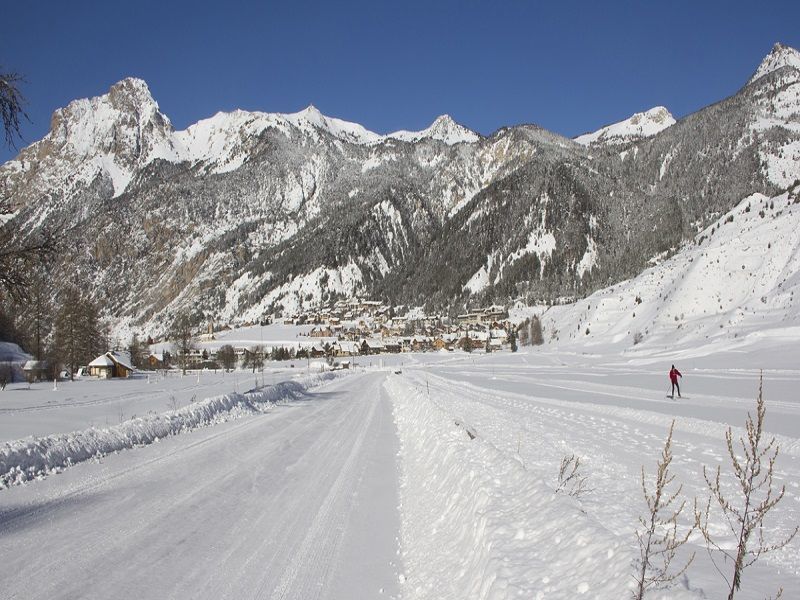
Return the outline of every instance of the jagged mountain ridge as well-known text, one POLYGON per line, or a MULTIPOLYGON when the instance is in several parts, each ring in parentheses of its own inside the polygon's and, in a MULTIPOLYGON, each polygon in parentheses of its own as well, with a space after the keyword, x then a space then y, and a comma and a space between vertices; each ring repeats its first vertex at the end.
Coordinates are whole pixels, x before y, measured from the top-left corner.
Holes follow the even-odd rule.
POLYGON ((180 311, 190 311, 196 320, 252 320, 275 310, 288 312, 341 295, 379 295, 398 303, 449 305, 470 295, 492 299, 524 294, 541 298, 580 294, 639 272, 649 258, 674 247, 752 192, 773 196, 796 179, 800 134, 797 51, 776 45, 749 83, 737 94, 646 137, 585 146, 534 126, 509 127, 482 138, 442 116, 427 131, 379 136, 358 125, 323 116, 313 107, 291 115, 246 112, 220 113, 177 133, 140 80, 125 80, 97 99, 76 101, 55 113, 51 133, 0 168, 0 206, 16 213, 9 224, 24 233, 52 222, 69 226, 72 252, 58 267, 89 283, 106 312, 140 328, 162 331, 180 311))

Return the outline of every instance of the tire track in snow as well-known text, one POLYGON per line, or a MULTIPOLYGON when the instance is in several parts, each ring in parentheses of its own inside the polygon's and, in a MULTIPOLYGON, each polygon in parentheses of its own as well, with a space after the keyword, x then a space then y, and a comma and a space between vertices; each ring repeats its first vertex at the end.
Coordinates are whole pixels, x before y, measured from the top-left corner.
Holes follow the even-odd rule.
MULTIPOLYGON (((348 484, 357 478, 356 463, 361 456, 363 444, 374 418, 377 406, 378 386, 375 384, 376 398, 369 402, 368 412, 350 449, 349 453, 336 478, 315 515, 298 548, 293 552, 288 565, 269 597, 273 600, 282 600, 288 597, 307 599, 319 597, 330 574, 330 569, 338 553, 343 534, 342 524, 345 520, 340 512, 350 506, 344 493, 353 486, 348 484), (343 503, 345 508, 336 506, 343 503)), ((257 597, 262 597, 260 592, 257 597)))

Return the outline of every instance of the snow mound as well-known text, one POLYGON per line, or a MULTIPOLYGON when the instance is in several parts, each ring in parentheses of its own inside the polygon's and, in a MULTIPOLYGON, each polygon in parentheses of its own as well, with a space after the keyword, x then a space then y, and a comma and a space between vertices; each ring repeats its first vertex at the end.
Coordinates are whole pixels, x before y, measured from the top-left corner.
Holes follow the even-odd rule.
POLYGON ((280 383, 262 390, 255 390, 243 394, 235 393, 209 398, 176 410, 136 418, 108 428, 91 428, 81 431, 38 438, 28 438, 6 443, 0 446, 0 489, 58 472, 71 465, 99 456, 138 446, 150 444, 163 438, 249 414, 267 412, 276 402, 301 398, 305 391, 338 377, 338 373, 328 373, 304 376, 296 380, 280 383))
POLYGON ((670 112, 664 106, 658 106, 644 112, 635 114, 627 119, 602 128, 592 133, 588 133, 574 138, 575 142, 587 146, 591 144, 619 144, 653 136, 676 122, 670 112))
POLYGON ((586 595, 593 598, 621 598, 629 596, 632 583, 630 567, 633 557, 630 544, 614 535, 581 511, 578 502, 557 493, 514 459, 484 439, 457 416, 446 411, 406 381, 393 377, 385 385, 393 399, 395 419, 401 444, 401 530, 407 594, 416 598, 574 598, 586 595))

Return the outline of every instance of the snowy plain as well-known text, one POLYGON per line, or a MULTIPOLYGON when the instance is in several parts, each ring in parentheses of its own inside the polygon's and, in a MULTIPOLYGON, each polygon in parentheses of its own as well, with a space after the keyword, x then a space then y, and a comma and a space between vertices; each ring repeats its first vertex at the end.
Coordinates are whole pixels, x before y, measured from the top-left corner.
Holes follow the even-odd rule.
MULTIPOLYGON (((449 353, 397 355, 310 390, 263 413, 243 413, 221 423, 80 463, 57 474, 0 491, 0 562, 6 570, 3 580, 12 598, 114 597, 527 598, 625 598, 632 584, 636 518, 644 510, 640 479, 642 465, 651 476, 672 418, 676 419, 673 468, 687 498, 707 498, 701 468, 726 464, 724 429, 730 424, 739 435, 747 413, 754 408, 759 369, 728 369, 725 353, 652 358, 552 350, 546 346, 513 354, 449 353), (573 452, 584 460, 590 491, 578 500, 555 492, 560 459, 573 452), (684 400, 666 399, 668 362, 682 368, 684 400), (95 574, 77 583, 77 573, 95 574)), ((775 483, 786 486, 786 495, 768 521, 767 537, 784 533, 800 521, 800 402, 797 398, 800 369, 766 370, 767 429, 781 444, 775 483)), ((783 585, 785 598, 800 588, 800 544, 796 542, 764 558, 746 572, 740 598, 764 598, 783 585)), ((724 583, 695 534, 690 543, 698 555, 684 580, 647 598, 723 597, 724 583)), ((768 346, 749 358, 770 361, 768 346)), ((776 361, 786 349, 775 345, 776 361)))
MULTIPOLYGON (((26 464, 47 464, 31 478, 17 473, 0 492, 0 575, 6 598, 264 598, 553 599, 630 597, 638 549, 634 532, 645 509, 640 472, 651 481, 669 429, 674 419, 672 470, 688 507, 678 521, 682 532, 691 527, 693 499, 703 505, 709 496, 702 470, 721 468, 723 490, 736 498, 725 440, 728 426, 737 440, 754 408, 761 374, 767 409, 765 431, 780 446, 773 485, 786 493, 767 517, 763 533, 767 542, 778 542, 800 523, 800 297, 800 225, 797 191, 773 198, 751 197, 698 233, 696 240, 638 276, 568 306, 519 308, 513 316, 540 315, 547 344, 513 353, 451 352, 360 357, 354 371, 329 381, 314 375, 311 362, 269 363, 264 374, 206 372, 106 382, 90 381, 10 385, 0 393, 0 454, 12 458, 23 447, 26 464), (86 439, 116 440, 119 433, 170 424, 173 404, 187 417, 211 405, 216 416, 116 447, 87 454, 86 439), (588 489, 578 498, 556 493, 559 464, 570 454, 581 458, 588 489), (682 373, 682 398, 669 398, 668 370, 674 363, 682 373), (49 451, 55 433, 59 455, 49 451)), ((731 567, 694 532, 681 556, 696 555, 686 574, 665 589, 651 590, 645 598, 690 599, 726 597, 731 567)), ((744 572, 738 599, 762 599, 784 590, 783 598, 797 598, 800 587, 800 539, 764 556, 744 572)), ((230 331, 210 344, 281 345, 302 341, 291 327, 271 326, 230 331)), ((719 511, 712 511, 710 529, 723 548, 736 546, 719 511)))

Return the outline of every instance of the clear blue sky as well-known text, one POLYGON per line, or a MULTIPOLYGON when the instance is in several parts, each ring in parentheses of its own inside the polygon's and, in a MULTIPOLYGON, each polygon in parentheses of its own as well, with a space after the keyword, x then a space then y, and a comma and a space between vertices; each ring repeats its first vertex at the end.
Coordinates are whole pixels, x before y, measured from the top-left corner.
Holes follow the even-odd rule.
MULTIPOLYGON (((277 112, 294 112, 312 103, 327 115, 354 121, 380 133, 401 129, 422 129, 443 112, 484 135, 504 125, 534 123, 571 137, 657 105, 664 105, 678 118, 732 94, 744 84, 776 40, 800 48, 800 2, 683 1, 642 2, 576 1, 551 2, 443 0, 286 2, 226 2, 41 0, 3 3, 0 65, 28 77, 24 90, 32 123, 24 124, 24 146, 46 135, 52 111, 73 99, 105 93, 113 83, 129 75, 145 79, 162 110, 179 130, 220 110, 244 109, 277 112)), ((11 158, 15 152, 0 148, 0 163, 11 158)))

